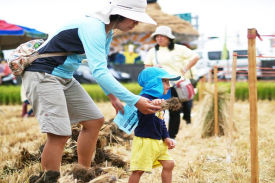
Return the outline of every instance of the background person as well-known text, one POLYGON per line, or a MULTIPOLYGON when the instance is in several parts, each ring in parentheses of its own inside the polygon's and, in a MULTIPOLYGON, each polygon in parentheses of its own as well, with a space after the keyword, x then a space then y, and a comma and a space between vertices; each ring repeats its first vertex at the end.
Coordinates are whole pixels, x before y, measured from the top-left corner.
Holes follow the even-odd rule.
POLYGON ((133 64, 135 63, 135 59, 139 56, 137 55, 139 54, 135 53, 135 46, 133 44, 129 44, 128 46, 127 44, 127 51, 124 51, 124 55, 126 59, 126 62, 124 63, 129 64, 133 64))
POLYGON ((12 72, 8 65, 7 61, 3 60, 2 59, 0 66, 0 84, 2 84, 2 79, 5 77, 10 76, 8 75, 12 74, 12 72))
POLYGON ((1 60, 0 67, 0 85, 2 82, 2 78, 4 75, 4 63, 3 65, 1 60))
POLYGON ((141 60, 144 64, 144 62, 147 56, 148 50, 149 52, 149 45, 148 44, 145 44, 140 48, 139 52, 140 58, 141 56, 141 60))
POLYGON ((71 134, 71 124, 80 123, 83 127, 79 135, 77 145, 78 159, 78 163, 86 167, 90 167, 99 131, 105 121, 101 112, 89 95, 77 81, 73 77, 73 73, 79 66, 82 60, 86 58, 92 73, 97 82, 109 98, 117 113, 119 110, 124 113, 121 100, 130 105, 134 105, 144 114, 154 113, 156 109, 161 107, 152 105, 149 99, 133 94, 119 83, 109 72, 107 66, 107 58, 114 28, 126 32, 132 29, 137 25, 139 21, 146 23, 157 24, 145 12, 147 4, 146 0, 114 0, 100 11, 96 12, 89 16, 79 18, 68 23, 59 29, 54 35, 38 48, 39 54, 58 52, 64 52, 73 53, 72 55, 43 58, 36 59, 25 71, 22 75, 22 79, 26 95, 33 108, 36 117, 37 117, 42 133, 47 133, 47 140, 41 157, 42 170, 51 171, 59 171, 63 151, 66 143, 71 134))
MULTIPOLYGON (((159 26, 156 30, 151 36, 157 43, 155 47, 150 49, 147 55, 146 59, 144 63, 145 64, 145 68, 155 66, 161 67, 169 73, 180 75, 182 79, 190 78, 190 72, 188 72, 196 63, 200 58, 198 54, 183 45, 175 44, 174 43, 175 36, 173 35, 170 27, 166 26, 159 26)), ((175 139, 177 134, 179 130, 180 120, 180 116, 181 110, 175 111, 169 110, 169 134, 171 138, 175 139)), ((190 100, 186 102, 182 102, 184 117, 187 123, 191 123, 191 110, 192 104, 190 100)), ((171 95, 173 97, 178 97, 176 92, 170 83, 171 95)))
POLYGON ((26 118, 30 116, 31 116, 35 115, 33 113, 33 109, 31 108, 28 112, 28 105, 30 104, 25 95, 24 89, 22 84, 21 86, 21 90, 20 92, 22 104, 22 117, 26 118))
MULTIPOLYGON (((175 148, 175 143, 170 138, 165 124, 164 117, 164 111, 157 112, 154 114, 144 115, 139 111, 137 112, 139 121, 137 126, 135 129, 135 135, 133 140, 131 157, 130 170, 132 173, 129 179, 129 183, 138 183, 142 174, 145 172, 151 172, 154 167, 163 166, 161 177, 162 177, 162 182, 169 183, 172 181, 172 172, 174 165, 173 159, 167 150, 175 148)), ((160 105, 165 99, 158 99, 167 93, 170 89, 169 80, 175 81, 181 78, 179 77, 181 76, 171 75, 161 68, 155 67, 151 67, 143 70, 138 77, 138 81, 139 85, 143 88, 140 95, 145 97, 149 99, 156 105, 160 105)))
POLYGON ((110 50, 108 56, 108 62, 113 64, 115 61, 116 56, 118 52, 117 51, 114 47, 110 47, 110 50))

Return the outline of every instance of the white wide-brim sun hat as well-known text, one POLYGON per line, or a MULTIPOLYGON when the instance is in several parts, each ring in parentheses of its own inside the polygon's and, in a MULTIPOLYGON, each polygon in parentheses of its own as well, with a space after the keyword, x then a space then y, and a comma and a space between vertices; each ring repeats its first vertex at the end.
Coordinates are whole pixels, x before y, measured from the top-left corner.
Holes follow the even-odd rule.
POLYGON ((112 0, 109 4, 99 11, 95 12, 88 16, 94 17, 100 20, 106 24, 110 24, 110 15, 120 15, 127 18, 137 21, 156 25, 157 23, 146 13, 147 1, 145 0, 112 0))
POLYGON ((171 39, 175 39, 175 37, 172 33, 172 31, 170 27, 166 26, 160 26, 156 28, 155 32, 151 34, 151 38, 152 36, 155 40, 155 36, 158 35, 162 35, 167 37, 171 39))

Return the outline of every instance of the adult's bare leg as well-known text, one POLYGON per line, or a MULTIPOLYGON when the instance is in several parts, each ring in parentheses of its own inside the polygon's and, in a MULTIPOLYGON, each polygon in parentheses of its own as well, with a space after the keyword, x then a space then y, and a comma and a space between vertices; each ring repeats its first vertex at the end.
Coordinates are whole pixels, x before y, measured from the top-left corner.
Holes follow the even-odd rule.
POLYGON ((60 166, 65 145, 69 137, 70 136, 60 136, 49 133, 47 133, 47 141, 44 147, 41 159, 42 169, 42 170, 47 171, 51 171, 49 170, 56 171, 60 171, 60 166))
POLYGON ((81 122, 79 123, 83 125, 83 127, 80 133, 77 141, 78 163, 86 167, 90 167, 91 166, 92 156, 95 149, 98 137, 99 132, 104 122, 104 118, 99 118, 101 119, 92 120, 81 122))

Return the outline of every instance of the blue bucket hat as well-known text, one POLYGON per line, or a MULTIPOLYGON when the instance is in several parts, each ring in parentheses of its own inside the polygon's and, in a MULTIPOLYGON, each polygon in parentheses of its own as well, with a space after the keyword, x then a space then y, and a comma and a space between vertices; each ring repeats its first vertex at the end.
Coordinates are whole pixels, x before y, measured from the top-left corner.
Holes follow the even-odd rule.
POLYGON ((157 67, 147 67, 149 68, 145 68, 139 75, 138 80, 139 85, 143 88, 140 95, 143 94, 148 94, 155 97, 160 98, 163 96, 163 88, 162 79, 168 79, 171 81, 175 81, 180 79, 181 77, 182 76, 172 75, 168 73, 168 72, 161 68, 157 67))

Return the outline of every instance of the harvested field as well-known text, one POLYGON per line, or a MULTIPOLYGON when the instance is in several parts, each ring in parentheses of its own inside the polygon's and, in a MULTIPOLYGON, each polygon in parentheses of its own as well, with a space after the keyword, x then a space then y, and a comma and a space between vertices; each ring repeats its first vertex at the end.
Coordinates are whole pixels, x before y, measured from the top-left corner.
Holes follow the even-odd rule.
MULTIPOLYGON (((233 132, 233 140, 231 144, 231 162, 226 161, 228 145, 229 145, 227 136, 206 138, 201 138, 201 133, 202 125, 198 123, 200 115, 200 103, 195 102, 192 112, 193 125, 185 125, 184 121, 181 124, 181 129, 177 139, 177 147, 170 151, 175 161, 175 167, 173 173, 173 182, 178 183, 207 183, 214 182, 239 183, 250 182, 250 138, 249 133, 250 129, 249 122, 249 107, 248 102, 235 102, 234 119, 237 131, 233 132)), ((28 182, 29 177, 34 174, 39 174, 40 170, 39 157, 39 152, 41 147, 45 142, 45 134, 41 134, 39 128, 36 118, 21 119, 21 106, 17 105, 15 106, 0 106, 0 142, 1 146, 0 151, 0 182, 10 183, 21 182, 28 182)), ((259 151, 259 159, 260 183, 270 183, 275 182, 275 117, 273 113, 275 110, 275 101, 258 101, 259 151)), ((108 142, 103 151, 117 155, 127 164, 123 167, 119 168, 108 161, 101 163, 101 168, 109 175, 115 176, 118 182, 128 182, 128 178, 130 174, 128 171, 130 159, 130 140, 120 143, 113 140, 113 144, 108 142)), ((162 169, 158 168, 151 173, 144 174, 141 179, 140 183, 157 183, 161 182, 160 174, 162 169)), ((115 117, 115 111, 110 103, 97 103, 104 114, 106 121, 115 117)), ((63 172, 69 175, 74 163, 63 163, 61 169, 63 177, 61 177, 60 182, 76 182, 72 179, 66 178, 63 172)), ((66 149, 65 155, 72 153, 70 149, 66 149)), ((67 146, 73 147, 72 143, 67 146)))

